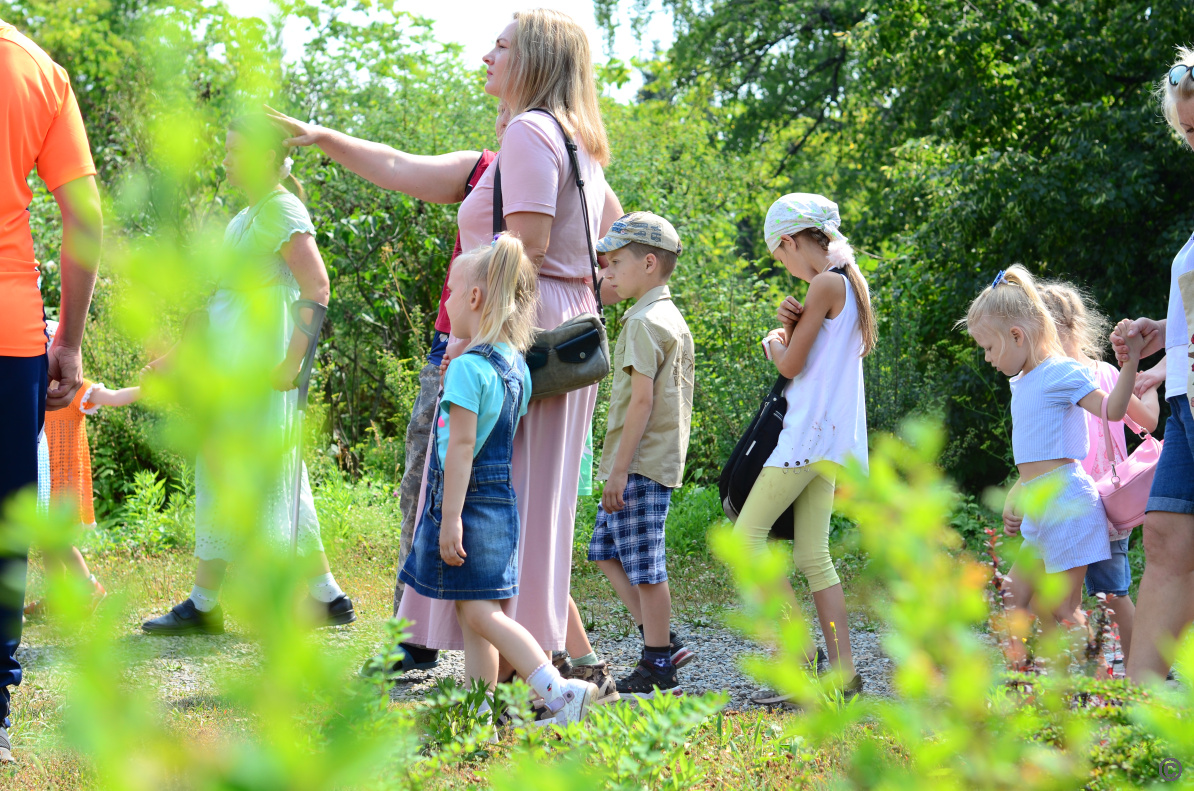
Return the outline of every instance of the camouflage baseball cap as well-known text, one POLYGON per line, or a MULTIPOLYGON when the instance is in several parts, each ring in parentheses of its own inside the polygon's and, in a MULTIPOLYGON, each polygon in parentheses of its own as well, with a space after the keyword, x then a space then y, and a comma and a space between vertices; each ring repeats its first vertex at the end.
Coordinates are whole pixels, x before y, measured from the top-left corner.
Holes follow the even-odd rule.
POLYGON ((679 255, 683 248, 675 228, 665 219, 650 212, 639 211, 626 214, 613 223, 609 231, 596 245, 597 252, 606 253, 619 249, 631 243, 637 243, 663 249, 679 255))

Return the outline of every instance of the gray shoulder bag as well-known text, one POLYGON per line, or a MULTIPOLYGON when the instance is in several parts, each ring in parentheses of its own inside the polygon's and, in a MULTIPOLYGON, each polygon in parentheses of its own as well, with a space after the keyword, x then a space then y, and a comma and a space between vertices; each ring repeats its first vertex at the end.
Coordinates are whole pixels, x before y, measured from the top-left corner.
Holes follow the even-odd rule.
MULTIPOLYGON (((597 314, 584 313, 567 320, 553 329, 536 329, 534 339, 525 356, 532 380, 532 400, 557 396, 598 383, 610 373, 611 364, 599 285, 597 258, 589 225, 589 215, 583 180, 580 174, 576 145, 553 114, 540 108, 534 108, 554 118, 563 135, 579 192, 582 217, 592 272, 593 288, 598 310, 597 314)), ((505 229, 499 160, 494 162, 495 173, 493 211, 493 229, 495 237, 505 229)))

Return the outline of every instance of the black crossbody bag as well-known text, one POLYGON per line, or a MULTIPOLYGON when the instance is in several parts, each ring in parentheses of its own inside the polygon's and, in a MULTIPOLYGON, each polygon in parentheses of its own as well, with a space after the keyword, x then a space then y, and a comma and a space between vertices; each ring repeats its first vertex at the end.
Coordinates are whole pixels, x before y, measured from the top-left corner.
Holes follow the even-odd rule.
MULTIPOLYGON (((590 260, 597 314, 586 313, 575 316, 552 329, 536 329, 532 345, 525 355, 532 380, 532 400, 564 394, 599 382, 610 373, 611 363, 599 284, 597 258, 589 225, 589 214, 583 181, 580 172, 576 145, 553 114, 540 108, 534 110, 551 116, 561 130, 579 192, 582 217, 590 260)), ((499 159, 494 162, 493 232, 495 237, 505 229, 499 152, 499 159)))
MULTIPOLYGON (((776 447, 784 423, 787 407, 784 391, 790 379, 781 375, 763 401, 754 418, 738 442, 725 465, 719 479, 719 489, 724 511, 731 522, 736 520, 767 460, 776 447)), ((770 529, 770 538, 790 540, 794 538, 794 502, 778 518, 770 529)))

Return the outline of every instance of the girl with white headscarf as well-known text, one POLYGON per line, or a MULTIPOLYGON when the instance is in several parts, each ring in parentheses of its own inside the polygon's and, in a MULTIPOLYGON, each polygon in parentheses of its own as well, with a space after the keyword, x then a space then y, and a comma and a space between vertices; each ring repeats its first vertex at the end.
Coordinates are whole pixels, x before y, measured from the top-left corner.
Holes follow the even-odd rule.
MULTIPOLYGON (((841 231, 838 205, 820 195, 797 193, 782 197, 769 208, 764 229, 769 251, 792 275, 810 283, 804 305, 788 296, 777 313, 782 326, 766 337, 763 347, 781 375, 791 379, 785 390, 787 409, 783 430, 737 519, 734 532, 756 551, 762 550, 772 525, 790 506, 794 506, 794 562, 808 580, 828 648, 828 663, 846 679, 844 691, 848 698, 862 690, 863 680, 853 666, 844 594, 827 546, 835 482, 839 468, 851 460, 867 468, 867 439, 862 358, 874 348, 877 335, 866 282, 854 261, 853 251, 841 231)), ((765 705, 788 703, 791 696, 767 692, 751 699, 765 705)), ((795 593, 785 579, 783 593, 796 611, 795 593)), ((819 648, 809 663, 825 660, 819 648)))

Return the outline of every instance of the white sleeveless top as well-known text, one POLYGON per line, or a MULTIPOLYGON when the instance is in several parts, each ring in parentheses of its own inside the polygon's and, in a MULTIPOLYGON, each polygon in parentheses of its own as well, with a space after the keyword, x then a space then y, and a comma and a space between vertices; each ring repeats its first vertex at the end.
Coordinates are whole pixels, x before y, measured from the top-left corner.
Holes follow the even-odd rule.
POLYGON ((824 320, 801 373, 794 377, 785 389, 787 408, 783 428, 776 447, 766 462, 765 467, 802 468, 819 460, 843 464, 853 457, 866 472, 869 468, 862 356, 863 342, 857 305, 849 279, 844 276, 846 288, 845 306, 836 318, 824 320))

